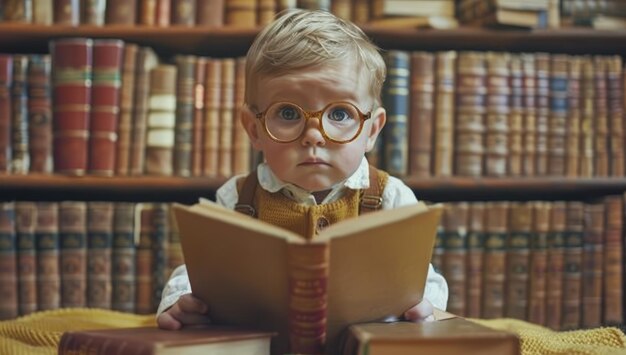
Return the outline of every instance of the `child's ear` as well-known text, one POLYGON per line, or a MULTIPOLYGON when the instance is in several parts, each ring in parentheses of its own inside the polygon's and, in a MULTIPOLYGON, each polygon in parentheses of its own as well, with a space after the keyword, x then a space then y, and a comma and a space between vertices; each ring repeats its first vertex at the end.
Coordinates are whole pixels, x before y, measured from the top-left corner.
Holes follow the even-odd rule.
POLYGON ((385 125, 386 119, 386 112, 383 107, 379 107, 372 113, 372 117, 370 118, 371 124, 367 133, 368 134, 366 152, 372 150, 375 144, 377 138, 382 130, 383 126, 385 125))
POLYGON ((251 110, 247 105, 243 105, 242 110, 242 116, 241 118, 242 124, 250 140, 251 144, 255 149, 260 150, 259 139, 260 139, 259 134, 256 115, 251 110))

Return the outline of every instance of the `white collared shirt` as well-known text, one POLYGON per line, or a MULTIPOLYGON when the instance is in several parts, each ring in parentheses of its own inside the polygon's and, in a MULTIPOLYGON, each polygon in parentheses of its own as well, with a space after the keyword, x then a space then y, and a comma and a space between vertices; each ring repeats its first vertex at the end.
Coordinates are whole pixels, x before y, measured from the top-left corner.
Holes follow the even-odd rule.
MULTIPOLYGON (((310 205, 317 204, 314 196, 306 190, 292 184, 281 181, 271 170, 265 162, 257 166, 257 175, 260 187, 271 193, 279 192, 299 203, 310 205)), ((185 265, 181 265, 175 269, 164 288, 161 301, 157 312, 157 316, 162 312, 176 303, 181 295, 192 292, 185 265)), ((412 190, 399 179, 390 175, 382 194, 383 202, 382 209, 390 209, 418 202, 412 190)), ((369 166, 367 161, 364 157, 355 173, 345 180, 333 186, 321 204, 329 203, 341 198, 346 189, 365 189, 369 187, 369 166)), ((439 309, 446 310, 448 295, 448 287, 444 278, 433 269, 430 264, 423 296, 439 309)), ((239 199, 236 182, 241 175, 230 179, 216 191, 216 202, 232 210, 239 199)))

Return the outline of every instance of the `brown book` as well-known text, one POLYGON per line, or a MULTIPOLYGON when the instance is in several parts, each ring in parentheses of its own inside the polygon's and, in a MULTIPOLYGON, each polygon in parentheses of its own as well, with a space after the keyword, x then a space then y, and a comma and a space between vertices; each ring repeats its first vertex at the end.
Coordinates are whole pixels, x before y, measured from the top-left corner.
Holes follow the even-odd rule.
POLYGON ((156 24, 157 4, 157 0, 138 0, 138 24, 142 25, 151 26, 155 26, 156 24))
POLYGON ((582 302, 582 317, 581 326, 586 328, 597 327, 602 324, 602 296, 604 277, 605 209, 604 203, 600 202, 585 203, 585 222, 583 236, 582 302))
POLYGON ((503 317, 505 308, 505 288, 506 266, 506 246, 508 227, 509 206, 508 202, 488 202, 485 206, 485 232, 483 266, 483 280, 482 317, 487 319, 503 317))
POLYGON ((583 241, 584 217, 584 206, 583 202, 573 201, 567 203, 567 209, 564 252, 563 299, 563 315, 561 329, 566 330, 578 329, 580 325, 582 311, 581 306, 582 284, 581 280, 583 241))
POLYGON ((207 58, 196 57, 193 97, 193 115, 191 151, 191 176, 202 176, 202 168, 204 148, 203 145, 205 107, 205 87, 207 62, 207 58))
POLYGON ((80 0, 54 0, 54 10, 53 23, 59 25, 63 25, 78 26, 80 22, 80 0))
POLYGON ((11 142, 11 95, 10 90, 12 82, 13 66, 13 55, 1 54, 0 57, 0 173, 6 173, 10 172, 11 153, 12 153, 11 142))
POLYGON ((115 175, 129 175, 131 145, 133 118, 135 87, 135 77, 139 47, 131 43, 125 43, 124 47, 122 63, 121 84, 119 102, 120 110, 118 123, 115 168, 115 175))
POLYGON ((17 280, 18 275, 17 264, 17 253, 16 248, 17 244, 17 240, 15 224, 15 202, 0 202, 0 295, 2 298, 0 305, 0 320, 13 319, 18 316, 18 285, 17 280))
POLYGON ((221 90, 222 72, 222 61, 219 59, 207 59, 205 91, 204 115, 203 130, 204 128, 203 138, 203 176, 217 176, 218 172, 220 125, 221 90))
POLYGON ((622 58, 616 55, 607 57, 608 66, 607 75, 607 90, 609 126, 609 137, 610 176, 624 176, 626 171, 624 159, 624 124, 622 120, 624 111, 623 103, 624 103, 623 97, 624 89, 622 81, 623 69, 622 58))
POLYGON ((411 95, 409 112, 410 116, 409 127, 409 176, 413 176, 422 178, 431 176, 432 137, 433 133, 434 118, 435 68, 435 54, 427 52, 413 52, 411 55, 410 82, 410 95, 411 95))
POLYGON ((270 23, 274 20, 276 13, 277 15, 276 8, 276 2, 273 0, 257 0, 257 25, 262 26, 266 25, 270 23))
POLYGON ((487 76, 486 78, 487 94, 485 100, 485 123, 484 152, 484 176, 501 177, 507 175, 507 161, 512 157, 509 157, 509 144, 508 140, 509 132, 509 120, 510 108, 509 99, 511 91, 509 82, 510 78, 509 61, 509 54, 500 52, 488 52, 485 57, 486 61, 487 76))
POLYGON ((3 7, 3 21, 8 22, 13 22, 32 23, 32 0, 4 0, 3 7))
POLYGON ((568 68, 569 56, 562 54, 552 54, 550 60, 549 85, 549 107, 548 130, 548 175, 553 176, 564 176, 566 164, 566 139, 568 108, 568 68))
POLYGON ((235 103, 234 99, 235 91, 235 71, 236 63, 233 58, 222 59, 220 106, 219 128, 218 163, 218 175, 222 177, 228 177, 232 175, 233 171, 232 167, 233 145, 234 117, 234 107, 235 103))
POLYGON ((460 315, 466 315, 467 267, 467 230, 469 206, 467 202, 447 203, 442 216, 443 232, 443 248, 444 250, 442 266, 441 270, 448 284, 449 292, 447 310, 452 313, 460 315))
POLYGON ((522 61, 521 54, 509 53, 509 74, 510 92, 509 103, 508 126, 508 144, 507 173, 508 176, 517 177, 522 176, 522 163, 524 155, 523 139, 524 115, 523 116, 524 108, 524 91, 522 61))
POLYGON ((89 174, 111 176, 115 173, 115 166, 117 134, 120 106, 120 94, 122 66, 122 61, 124 42, 116 39, 95 39, 93 43, 93 67, 91 107, 89 129, 89 156, 88 160, 89 174))
POLYGON ((529 202, 512 202, 509 214, 509 233, 507 241, 506 280, 506 289, 505 316, 511 318, 526 320, 528 311, 529 279, 530 253, 531 236, 533 225, 533 205, 529 202))
POLYGON ((192 173, 192 155, 194 127, 195 103, 195 82, 197 61, 197 57, 192 55, 177 55, 175 59, 177 71, 176 72, 176 85, 175 89, 176 101, 175 121, 174 132, 175 133, 173 151, 173 173, 178 176, 189 177, 192 173))
POLYGON ((35 230, 37 222, 37 204, 33 202, 18 201, 15 205, 15 225, 17 249, 18 309, 20 315, 24 315, 29 314, 37 310, 37 261, 35 237, 35 230))
POLYGON ((81 16, 80 22, 81 24, 97 26, 103 26, 105 22, 105 8, 107 11, 113 1, 106 2, 108 1, 104 0, 81 0, 80 4, 81 16))
POLYGON ((59 204, 59 262, 61 281, 61 307, 83 307, 87 306, 86 292, 87 287, 87 202, 75 201, 64 201, 59 204))
POLYGON ((594 86, 594 105, 593 112, 594 124, 593 126, 594 134, 593 138, 594 142, 593 152, 594 150, 594 176, 599 177, 605 177, 609 176, 608 130, 608 115, 607 98, 608 94, 607 85, 607 62, 604 56, 595 55, 593 58, 594 86))
POLYGON ((536 79, 535 58, 533 54, 527 53, 521 54, 523 82, 523 118, 522 129, 523 135, 522 140, 523 144, 522 173, 523 176, 534 176, 536 173, 536 168, 537 164, 536 159, 536 115, 537 111, 536 106, 536 95, 537 91, 536 84, 536 79))
POLYGON ((330 11, 337 16, 346 20, 351 21, 352 17, 353 1, 351 0, 332 0, 330 6, 330 11))
POLYGON ((548 124, 550 108, 549 96, 550 90, 549 78, 550 68, 550 54, 544 53, 534 53, 535 61, 536 108, 535 123, 535 164, 535 175, 539 176, 543 176, 547 175, 548 169, 548 124))
POLYGON ((486 327, 462 318, 453 318, 438 321, 419 323, 404 322, 390 323, 368 323, 351 325, 346 331, 345 340, 341 354, 346 355, 377 355, 422 353, 436 355, 457 354, 455 353, 483 355, 520 354, 521 350, 520 341, 515 334, 486 327))
POLYGON ((226 354, 247 354, 270 355, 270 340, 275 333, 234 328, 209 326, 198 326, 196 327, 186 327, 178 331, 163 330, 155 327, 124 328, 72 331, 63 333, 58 346, 58 355, 67 355, 79 353, 121 355, 133 355, 140 354, 151 355, 189 353, 209 355, 226 354))
POLYGON ((111 309, 111 261, 113 230, 113 202, 89 202, 87 206, 87 231, 88 235, 87 250, 87 306, 94 308, 111 309))
POLYGON ((455 85, 457 52, 453 51, 436 52, 435 100, 435 115, 433 155, 433 176, 451 176, 453 172, 454 145, 453 141, 455 126, 454 128, 455 106, 455 85))
POLYGON ((170 207, 169 234, 169 245, 167 262, 168 264, 168 270, 166 274, 169 276, 173 272, 175 268, 183 264, 184 264, 184 258, 182 250, 182 246, 180 240, 180 234, 179 230, 173 210, 170 207))
POLYGON ((139 314, 148 314, 153 313, 156 309, 152 303, 152 267, 153 263, 152 242, 151 235, 153 231, 152 221, 154 212, 154 208, 153 204, 144 203, 138 205, 138 213, 139 217, 137 221, 139 225, 137 230, 139 234, 137 240, 136 248, 135 277, 136 281, 135 300, 135 312, 139 314))
MULTIPOLYGON (((224 4, 226 0, 197 0, 196 7, 196 25, 201 26, 211 26, 218 27, 224 25, 224 4)), ((271 1, 273 6, 274 1, 271 1)))
POLYGON ((52 154, 52 101, 50 89, 51 89, 51 63, 49 55, 30 55, 29 58, 27 79, 28 83, 28 132, 29 140, 30 172, 45 173, 51 173, 53 169, 52 154))
POLYGON ((623 253, 623 197, 619 195, 612 195, 604 198, 605 212, 605 233, 603 263, 603 283, 602 287, 603 303, 603 308, 602 324, 609 324, 614 325, 623 323, 623 269, 624 261, 622 251, 623 253))
POLYGON ((190 280, 194 293, 210 306, 212 322, 264 330, 271 329, 278 332, 277 340, 272 343, 272 354, 337 352, 339 332, 349 324, 402 316, 403 312, 421 300, 436 230, 441 212, 441 206, 427 207, 422 203, 389 210, 382 210, 359 217, 359 224, 349 219, 327 227, 312 239, 240 214, 206 200, 193 206, 174 205, 175 212, 190 280), (202 230, 213 230, 209 235, 202 230))
POLYGON ((151 221, 151 235, 150 233, 151 242, 152 264, 150 269, 151 271, 151 304, 154 312, 158 306, 161 299, 161 294, 169 276, 168 253, 169 246, 170 214, 169 204, 165 203, 155 203, 151 221))
POLYGON ((33 12, 32 23, 34 24, 49 25, 53 24, 53 17, 54 9, 53 4, 54 0, 37 0, 32 3, 32 14, 33 12))
POLYGON ((482 309, 483 258, 484 252, 485 226, 485 204, 482 202, 472 202, 469 207, 467 239, 467 284, 466 315, 468 317, 477 318, 481 317, 482 309))
POLYGON ((233 135, 232 142, 233 146, 232 167, 232 174, 236 175, 241 174, 245 174, 250 171, 251 149, 250 141, 241 121, 242 111, 244 106, 245 90, 245 68, 246 62, 244 57, 240 57, 235 60, 235 80, 234 97, 233 120, 233 135))
POLYGON ((255 27, 257 24, 257 0, 224 0, 225 22, 227 26, 239 27, 243 28, 248 27, 255 27))
POLYGON ((550 230, 548 236, 548 246, 547 265, 548 284, 546 288, 546 325, 551 328, 557 330, 561 328, 563 313, 562 309, 563 297, 564 252, 567 208, 565 202, 561 201, 554 201, 552 205, 550 220, 550 230))
POLYGON ((171 22, 171 18, 172 6, 171 0, 157 0, 156 4, 155 21, 156 26, 161 27, 165 27, 170 26, 171 22))
POLYGON ((13 55, 13 80, 11 88, 11 139, 12 157, 10 171, 15 174, 27 174, 30 167, 29 141, 28 130, 28 107, 27 103, 28 97, 27 88, 28 62, 29 60, 27 55, 13 55))
POLYGON ((568 79, 567 102, 568 106, 566 124, 565 159, 565 176, 570 177, 576 177, 580 175, 579 162, 580 164, 581 132, 581 88, 582 62, 581 56, 570 56, 568 64, 568 79))
POLYGON ((368 22, 372 18, 370 8, 370 2, 367 0, 352 0, 352 4, 351 19, 354 22, 358 24, 364 24, 368 22))
POLYGON ((580 177, 584 177, 588 178, 594 176, 594 130, 595 120, 594 99, 595 95, 594 76, 594 67, 592 59, 588 56, 582 57, 581 92, 581 125, 580 160, 580 177))
POLYGON ((196 8, 196 0, 173 0, 171 4, 171 25, 188 26, 195 26, 196 8))
POLYGON ((542 325, 546 325, 546 315, 547 261, 548 235, 550 227, 550 213, 552 205, 548 202, 534 202, 533 208, 534 222, 534 227, 531 242, 530 269, 529 280, 528 321, 542 325))
POLYGON ((145 158, 145 172, 148 174, 169 176, 173 175, 174 150, 175 139, 176 103, 176 86, 177 68, 175 65, 161 64, 150 72, 150 84, 149 93, 148 116, 146 132, 145 158))
POLYGON ((36 224, 34 230, 37 266, 36 268, 37 292, 37 310, 51 310, 59 308, 61 304, 60 300, 61 292, 61 282, 59 264, 59 247, 58 240, 59 236, 58 223, 58 203, 48 202, 37 202, 36 224))
POLYGON ((135 285, 136 281, 135 266, 136 251, 135 247, 136 227, 136 203, 116 202, 114 206, 113 233, 111 264, 112 275, 111 279, 112 287, 112 309, 124 312, 135 313, 135 285))
POLYGON ((106 6, 105 23, 108 25, 134 25, 136 22, 136 13, 137 5, 136 0, 107 0, 106 6))

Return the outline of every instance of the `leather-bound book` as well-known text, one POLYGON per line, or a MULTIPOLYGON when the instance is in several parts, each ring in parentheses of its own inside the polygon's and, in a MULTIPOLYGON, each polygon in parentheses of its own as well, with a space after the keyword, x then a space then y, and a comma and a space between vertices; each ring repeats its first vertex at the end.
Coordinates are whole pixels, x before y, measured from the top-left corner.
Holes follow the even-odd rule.
POLYGON ((506 266, 506 246, 508 230, 509 203, 505 201, 500 202, 487 202, 485 206, 485 232, 483 268, 483 291, 482 317, 487 319, 503 317, 505 308, 505 288, 506 266))
POLYGON ((467 202, 447 203, 442 217, 444 233, 443 236, 443 245, 444 251, 442 272, 448 284, 449 292, 448 311, 457 315, 462 316, 466 315, 467 271, 467 232, 469 205, 467 202))
POLYGON ((108 25, 134 25, 136 22, 136 11, 137 7, 136 0, 108 0, 106 7, 105 23, 108 25))
POLYGON ((549 101, 548 138, 548 175, 555 176, 563 176, 565 173, 565 159, 566 149, 565 138, 567 125, 566 121, 568 114, 568 105, 567 101, 568 93, 568 66, 569 56, 562 54, 552 54, 550 62, 549 85, 549 101))
POLYGON ((51 173, 53 169, 52 152, 52 109, 51 86, 51 61, 49 55, 30 55, 29 59, 27 79, 28 83, 28 125, 30 168, 30 172, 45 173, 51 173))
POLYGON ((552 207, 550 221, 550 229, 548 237, 548 248, 547 265, 548 285, 546 288, 546 325, 552 329, 559 330, 561 327, 563 313, 562 309, 563 297, 564 261, 564 239, 566 228, 566 219, 567 209, 565 201, 554 201, 552 207))
POLYGON ((151 269, 152 276, 151 281, 151 303, 153 311, 155 311, 160 302, 163 289, 170 275, 169 271, 168 256, 167 252, 169 248, 169 233, 170 213, 169 204, 165 203, 155 203, 151 218, 151 232, 150 236, 151 240, 152 264, 151 269))
POLYGON ((153 204, 147 203, 138 204, 139 225, 137 229, 139 233, 137 240, 135 265, 136 269, 135 312, 139 314, 148 314, 154 312, 156 308, 152 303, 152 272, 153 258, 152 245, 153 221, 154 208, 153 204))
POLYGON ((177 68, 175 65, 161 64, 150 72, 150 85, 149 92, 148 117, 146 135, 146 152, 145 171, 147 174, 168 176, 173 175, 173 165, 174 153, 176 109, 176 86, 177 68))
POLYGON ((12 159, 11 136, 11 123, 12 119, 11 106, 11 94, 10 90, 12 82, 13 70, 13 55, 0 54, 0 173, 6 173, 10 172, 10 163, 12 159))
POLYGON ((161 27, 165 27, 170 26, 171 22, 171 18, 172 6, 171 0, 157 0, 156 4, 155 21, 155 25, 161 27))
POLYGON ((383 158, 385 168, 390 174, 398 176, 405 176, 408 172, 408 161, 409 145, 408 141, 409 117, 410 62, 410 56, 408 52, 404 51, 390 50, 384 54, 388 74, 382 89, 382 100, 387 112, 386 128, 382 132, 382 138, 384 143, 383 154, 383 158))
POLYGON ((180 26, 195 26, 196 8, 196 0, 172 0, 171 7, 171 25, 180 26))
POLYGON ((64 25, 77 26, 80 24, 80 13, 81 15, 80 6, 80 0, 54 0, 54 11, 53 20, 54 24, 60 25, 64 25))
POLYGON ((478 318, 482 316, 482 303, 483 295, 482 291, 483 277, 483 261, 485 233, 485 203, 481 202, 474 202, 469 205, 467 232, 467 264, 466 268, 467 280, 466 317, 478 318))
POLYGON ((113 234, 111 262, 112 278, 112 309, 124 312, 135 313, 136 268, 135 265, 136 251, 135 246, 136 230, 135 226, 136 222, 136 203, 116 202, 114 205, 113 234))
POLYGON ((192 55, 176 55, 175 60, 177 69, 176 82, 176 108, 174 150, 174 174, 178 176, 189 177, 192 171, 192 153, 194 126, 194 118, 195 110, 194 106, 195 98, 195 82, 197 57, 192 55))
POLYGON ((595 117, 594 100, 595 96, 594 73, 594 65, 591 56, 585 56, 582 58, 581 91, 581 125, 580 160, 580 177, 584 177, 589 178, 594 176, 594 133, 595 117))
POLYGON ((605 207, 603 202, 590 202, 585 205, 585 222, 583 236, 583 258, 582 281, 582 319, 581 326, 586 328, 599 327, 602 323, 602 318, 603 296, 602 296, 604 277, 605 207))
POLYGON ((171 275, 175 268, 185 263, 182 250, 182 246, 180 240, 180 234, 177 222, 173 211, 170 205, 170 209, 169 232, 169 242, 167 262, 168 262, 168 271, 167 275, 171 275))
POLYGON ((11 139, 12 157, 10 171, 15 174, 27 174, 30 166, 28 123, 28 110, 27 99, 28 101, 27 86, 28 56, 24 55, 13 55, 13 82, 11 88, 11 139))
POLYGON ((59 204, 59 262, 61 281, 61 307, 85 307, 87 304, 86 300, 87 282, 87 203, 82 201, 64 201, 59 204))
MULTIPOLYGON (((484 141, 487 85, 487 64, 484 52, 462 52, 458 55, 456 86, 456 121, 450 128, 455 132, 455 139, 447 141, 448 137, 440 135, 446 139, 436 141, 436 149, 454 149, 455 174, 462 176, 481 176, 484 172, 484 163, 485 145, 484 141)), ((443 123, 437 121, 436 126, 442 127, 443 123)))
POLYGON ((32 10, 33 14, 32 23, 35 24, 45 25, 49 25, 53 24, 53 20, 54 6, 53 4, 54 0, 37 0, 32 3, 32 10))
POLYGON ((536 173, 536 146, 536 115, 537 111, 536 106, 536 95, 537 91, 536 84, 536 79, 535 58, 533 54, 528 53, 521 54, 523 82, 523 135, 522 140, 523 144, 522 171, 522 176, 534 176, 536 173))
POLYGON ((434 105, 435 83, 435 57, 434 53, 420 51, 411 53, 411 61, 410 74, 411 78, 410 89, 410 93, 411 97, 410 101, 409 142, 409 168, 408 175, 411 176, 422 178, 431 176, 431 161, 433 145, 434 105))
POLYGON ((233 145, 234 114, 235 72, 235 58, 226 58, 222 59, 220 104, 218 152, 218 175, 221 177, 228 177, 232 175, 233 171, 232 167, 233 145))
POLYGON ((593 57, 594 87, 595 92, 593 101, 594 103, 593 113, 594 122, 593 127, 594 135, 593 139, 594 143, 594 177, 605 177, 609 176, 608 128, 608 113, 607 98, 608 94, 607 85, 607 62, 604 56, 597 55, 593 57))
POLYGON ((37 310, 37 262, 35 238, 35 230, 37 219, 37 205, 33 202, 19 201, 15 203, 15 222, 17 257, 17 278, 18 282, 17 286, 18 294, 18 310, 20 315, 24 315, 29 314, 37 310))
POLYGON ((455 100, 457 52, 453 51, 436 52, 435 77, 435 104, 433 158, 432 157, 433 176, 451 176, 453 173, 453 165, 455 148, 454 144, 455 122, 455 100))
POLYGON ((603 298, 602 307, 603 313, 602 320, 602 324, 607 325, 617 325, 623 323, 623 267, 624 263, 623 252, 623 219, 624 215, 623 202, 623 196, 619 195, 613 195, 604 197, 605 213, 606 220, 605 227, 605 233, 603 263, 604 261, 603 274, 603 288, 602 292, 603 298))
POLYGON ((4 0, 3 7, 3 22, 11 22, 32 23, 32 6, 33 0, 4 0))
POLYGON ((131 175, 144 175, 147 124, 149 95, 150 91, 150 71, 158 65, 158 59, 153 50, 147 47, 140 47, 137 54, 137 58, 135 78, 135 83, 133 103, 132 130, 129 163, 129 171, 131 175))
POLYGON ((623 71, 623 67, 622 58, 617 55, 607 57, 607 89, 609 128, 609 140, 610 176, 624 176, 626 171, 624 164, 624 124, 622 119, 624 112, 624 103, 623 96, 624 90, 622 81, 623 71))
POLYGON ((570 177, 578 177, 580 174, 579 170, 581 142, 581 88, 582 62, 582 57, 573 55, 569 57, 568 66, 567 115, 566 121, 565 148, 565 176, 570 177))
POLYGON ((297 1, 295 0, 278 0, 276 1, 277 9, 277 13, 279 13, 284 10, 293 9, 297 7, 297 1))
POLYGON ((2 298, 0 305, 0 320, 12 319, 18 316, 18 286, 17 279, 18 273, 16 259, 16 245, 17 243, 15 223, 15 202, 0 202, 0 295, 2 298))
POLYGON ((551 202, 533 202, 534 228, 531 237, 531 244, 529 284, 528 309, 528 321, 534 323, 542 325, 546 325, 546 312, 547 262, 548 235, 550 227, 551 202))
MULTIPOLYGON (((218 27, 224 25, 224 2, 228 0, 197 0, 196 5, 196 25, 201 26, 211 26, 218 27)), ((274 6, 274 0, 269 2, 274 6)))
POLYGON ((505 316, 511 318, 523 320, 527 319, 528 308, 530 252, 531 236, 533 225, 533 206, 531 202, 511 202, 509 214, 509 234, 507 242, 506 281, 506 287, 505 316))
POLYGON ((155 26, 156 24, 157 4, 157 0, 138 0, 138 17, 137 21, 139 25, 150 26, 155 26))
POLYGON ((548 169, 548 135, 550 104, 550 99, 549 95, 550 91, 550 54, 546 53, 534 53, 535 61, 536 109, 535 124, 536 162, 535 171, 535 175, 539 176, 543 176, 547 175, 548 169))
POLYGON ((236 59, 234 102, 233 116, 233 163, 232 161, 233 174, 245 174, 250 171, 251 151, 250 141, 248 137, 241 121, 242 111, 244 106, 245 88, 245 57, 240 57, 236 59))
POLYGON ((229 26, 245 28, 256 27, 257 23, 257 0, 225 0, 224 8, 225 14, 225 24, 229 26))
POLYGON ((509 103, 508 126, 508 144, 507 173, 508 176, 518 177, 522 175, 522 163, 524 150, 523 145, 523 109, 524 105, 523 101, 524 95, 523 78, 522 61, 519 54, 509 53, 509 72, 510 76, 509 83, 510 92, 509 103))
POLYGON ((37 266, 36 269, 37 293, 37 310, 52 310, 60 307, 61 283, 59 264, 59 242, 58 215, 58 203, 48 202, 37 202, 36 226, 34 230, 37 266))
POLYGON ((274 20, 276 13, 277 15, 276 8, 276 4, 274 0, 257 0, 257 25, 262 26, 266 25, 270 23, 274 20))
POLYGON ((85 25, 102 26, 105 24, 105 13, 111 5, 112 1, 102 0, 81 0, 81 16, 80 23, 85 25))
POLYGON ((581 280, 583 241, 584 217, 584 202, 576 201, 567 202, 566 228, 565 233, 564 260, 563 295, 563 315, 561 329, 566 330, 571 330, 580 328, 582 311, 581 306, 582 284, 581 280))
POLYGON ((485 134, 484 145, 485 149, 484 160, 484 176, 501 177, 507 175, 507 161, 509 157, 509 144, 508 140, 509 132, 509 116, 510 112, 509 97, 511 92, 509 82, 510 78, 509 61, 509 54, 500 52, 490 52, 486 54, 487 74, 487 94, 485 100, 485 107, 486 111, 485 120, 485 134))
POLYGON ((56 173, 72 175, 84 175, 88 167, 88 145, 91 99, 92 55, 93 40, 84 38, 71 38, 51 41, 52 70, 53 116, 53 149, 54 169, 56 173))
POLYGON ((346 20, 350 21, 352 20, 353 2, 352 0, 335 0, 331 2, 330 7, 330 11, 337 16, 346 20))
POLYGON ((111 263, 113 228, 113 202, 88 202, 87 207, 87 232, 88 236, 87 251, 87 307, 109 309, 111 309, 111 263))
POLYGON ((207 58, 196 57, 195 70, 193 97, 193 113, 191 159, 191 176, 202 176, 203 151, 204 152, 203 144, 205 105, 205 89, 207 58))
POLYGON ((313 10, 320 10, 329 11, 330 7, 330 2, 332 1, 326 0, 297 0, 296 3, 298 8, 313 10))
MULTIPOLYGON (((437 273, 442 273, 443 267, 443 260, 445 251, 444 246, 444 229, 445 217, 442 213, 441 223, 437 226, 437 230, 431 258, 431 264, 437 273)), ((444 208, 447 208, 447 205, 444 205, 444 208)))
POLYGON ((203 176, 217 176, 218 172, 219 143, 219 139, 221 100, 222 62, 220 59, 208 59, 206 69, 204 115, 203 152, 203 176))
POLYGON ((367 0, 352 0, 351 19, 354 22, 358 24, 364 24, 368 22, 372 18, 370 10, 370 2, 367 0))
POLYGON ((121 83, 119 102, 120 110, 117 128, 117 141, 115 157, 115 175, 129 175, 131 145, 133 118, 135 87, 135 77, 139 47, 135 44, 125 42, 124 47, 122 63, 121 83))
POLYGON ((122 61, 124 42, 116 39, 95 39, 93 43, 93 68, 92 91, 91 110, 89 134, 89 173, 96 175, 113 176, 115 169, 115 155, 116 151, 118 122, 120 109, 120 96, 122 61))

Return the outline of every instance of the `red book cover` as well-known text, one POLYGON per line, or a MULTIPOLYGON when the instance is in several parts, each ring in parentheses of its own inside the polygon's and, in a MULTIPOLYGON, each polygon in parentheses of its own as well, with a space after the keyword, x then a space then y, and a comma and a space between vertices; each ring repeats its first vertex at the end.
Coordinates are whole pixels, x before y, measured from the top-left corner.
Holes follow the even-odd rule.
POLYGON ((0 55, 0 173, 5 173, 9 171, 9 163, 11 160, 11 103, 10 88, 12 81, 12 55, 0 55))
POLYGON ((88 144, 91 95, 92 55, 93 40, 84 38, 54 40, 51 44, 53 79, 53 127, 54 137, 53 141, 54 163, 55 172, 73 175, 84 175, 88 166, 88 144))
POLYGON ((52 109, 50 87, 50 76, 51 64, 49 55, 31 55, 29 58, 27 79, 28 83, 28 132, 29 140, 30 172, 47 173, 52 172, 52 109))
POLYGON ((92 92, 91 113, 89 135, 89 172, 93 174, 111 176, 115 169, 115 158, 117 138, 117 130, 120 107, 120 97, 122 58, 124 45, 123 41, 114 39, 106 40, 93 40, 93 69, 92 92))

